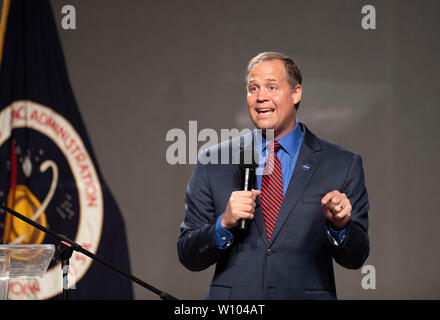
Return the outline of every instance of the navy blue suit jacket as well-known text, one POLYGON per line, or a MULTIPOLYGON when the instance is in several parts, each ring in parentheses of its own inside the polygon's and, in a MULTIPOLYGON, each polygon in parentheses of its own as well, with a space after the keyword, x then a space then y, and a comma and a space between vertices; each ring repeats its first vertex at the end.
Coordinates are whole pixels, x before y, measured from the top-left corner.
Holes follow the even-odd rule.
MULTIPOLYGON (((336 299, 335 285, 332 258, 342 266, 352 269, 360 268, 369 255, 368 221, 369 203, 360 156, 328 141, 319 138, 309 131, 306 126, 300 124, 305 132, 296 165, 285 196, 271 240, 267 241, 264 223, 258 196, 256 201, 255 218, 250 222, 247 234, 241 234, 235 229, 231 230, 234 235, 234 243, 226 249, 219 249, 215 242, 215 225, 217 217, 225 211, 232 191, 240 190, 242 178, 237 164, 202 164, 201 157, 208 157, 213 151, 221 160, 221 154, 227 150, 233 158, 231 150, 233 139, 206 150, 199 155, 199 161, 188 184, 185 200, 185 218, 181 225, 181 234, 178 241, 178 253, 181 263, 191 271, 200 271, 216 263, 215 273, 207 295, 207 299, 336 299), (347 237, 341 246, 334 245, 327 236, 327 220, 324 215, 321 204, 322 197, 334 189, 346 194, 352 204, 352 215, 347 227, 347 237), (304 163, 311 166, 308 170, 303 168, 304 163)), ((243 143, 239 148, 248 148, 243 143)))

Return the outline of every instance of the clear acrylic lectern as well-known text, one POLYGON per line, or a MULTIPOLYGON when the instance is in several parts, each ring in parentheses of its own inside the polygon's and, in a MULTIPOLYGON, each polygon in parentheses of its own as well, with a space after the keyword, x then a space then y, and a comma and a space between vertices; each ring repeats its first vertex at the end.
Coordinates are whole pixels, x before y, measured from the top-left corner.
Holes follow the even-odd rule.
POLYGON ((8 291, 9 279, 13 278, 32 279, 41 278, 46 271, 55 252, 55 246, 52 244, 44 244, 40 245, 0 245, 0 300, 8 300, 8 291))

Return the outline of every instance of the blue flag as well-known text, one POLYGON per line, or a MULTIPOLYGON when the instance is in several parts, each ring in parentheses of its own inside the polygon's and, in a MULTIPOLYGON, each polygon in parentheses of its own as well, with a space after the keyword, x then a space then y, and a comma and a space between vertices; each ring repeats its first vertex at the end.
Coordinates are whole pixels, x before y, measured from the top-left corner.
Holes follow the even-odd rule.
MULTIPOLYGON (((0 71, 0 200, 27 217, 52 230, 65 235, 93 253, 119 267, 122 271, 130 272, 130 267, 124 223, 119 209, 102 177, 70 86, 61 46, 49 0, 11 0, 5 0, 2 23, 4 32, 0 35, 3 44, 0 71)), ((70 261, 69 282, 69 299, 133 299, 132 283, 115 272, 75 251, 70 261)), ((44 278, 31 280, 11 279, 9 285, 9 299, 60 299, 62 291, 62 276, 60 262, 52 261, 44 278)), ((1 240, 3 244, 27 244, 58 243, 55 239, 7 214, 0 214, 1 240)))

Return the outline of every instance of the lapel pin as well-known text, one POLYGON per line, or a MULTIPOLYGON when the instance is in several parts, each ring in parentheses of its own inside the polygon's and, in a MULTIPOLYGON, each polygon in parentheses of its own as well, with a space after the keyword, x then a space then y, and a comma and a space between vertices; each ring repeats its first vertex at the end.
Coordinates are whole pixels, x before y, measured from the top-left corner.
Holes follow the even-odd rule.
POLYGON ((310 170, 311 166, 310 164, 305 164, 302 166, 303 170, 307 171, 310 170))

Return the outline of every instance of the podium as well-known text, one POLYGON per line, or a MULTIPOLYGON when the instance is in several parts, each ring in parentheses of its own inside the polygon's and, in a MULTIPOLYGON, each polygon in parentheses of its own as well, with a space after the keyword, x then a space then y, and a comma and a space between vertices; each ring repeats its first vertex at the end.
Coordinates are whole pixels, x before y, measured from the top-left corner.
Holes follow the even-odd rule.
MULTIPOLYGON (((55 251, 54 245, 22 245, 16 246, 0 245, 0 299, 7 299, 8 295, 8 280, 11 278, 22 278, 33 279, 42 277, 47 269, 55 251)), ((0 201, 0 212, 6 211, 15 217, 40 230, 54 237, 60 241, 57 251, 56 258, 62 260, 63 284, 63 299, 67 301, 67 294, 68 290, 67 283, 67 278, 69 266, 69 260, 73 251, 79 252, 92 259, 99 262, 109 268, 158 295, 162 300, 178 300, 175 297, 154 287, 138 278, 128 273, 123 271, 114 265, 85 249, 79 244, 64 236, 44 227, 14 210, 10 208, 0 201)))
POLYGON ((0 300, 8 300, 8 293, 9 279, 15 278, 26 279, 33 279, 42 278, 48 267, 55 252, 55 246, 52 244, 43 244, 39 245, 0 245, 0 300))

